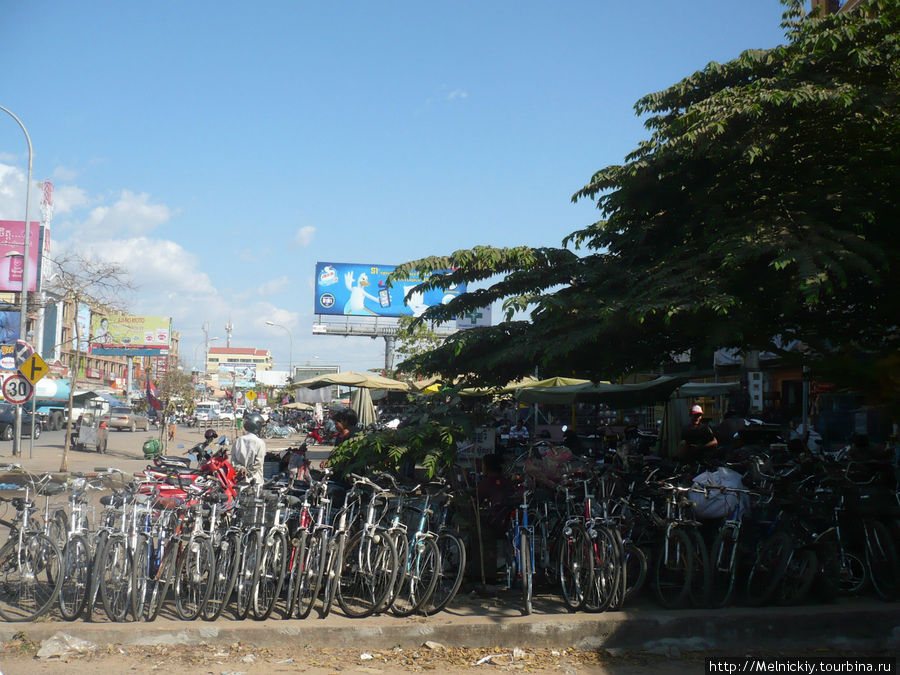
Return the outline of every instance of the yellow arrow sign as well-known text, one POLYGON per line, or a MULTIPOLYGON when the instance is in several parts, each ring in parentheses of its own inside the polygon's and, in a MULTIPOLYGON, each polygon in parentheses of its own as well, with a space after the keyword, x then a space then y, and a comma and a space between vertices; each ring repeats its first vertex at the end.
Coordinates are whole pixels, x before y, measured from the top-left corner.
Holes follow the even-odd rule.
POLYGON ((49 372, 49 368, 45 361, 41 358, 39 354, 35 353, 18 368, 19 372, 34 385, 49 372))
POLYGON ((245 395, 247 399, 251 401, 255 399, 256 399, 256 392, 251 390, 252 391, 247 391, 245 395))

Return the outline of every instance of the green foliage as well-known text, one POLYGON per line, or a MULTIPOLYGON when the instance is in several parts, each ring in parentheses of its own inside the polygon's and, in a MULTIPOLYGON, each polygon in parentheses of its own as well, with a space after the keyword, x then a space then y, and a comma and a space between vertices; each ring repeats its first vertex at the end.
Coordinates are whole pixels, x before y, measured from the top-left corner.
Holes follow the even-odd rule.
POLYGON ((408 359, 401 367, 424 374, 470 374, 470 381, 497 384, 534 371, 605 379, 662 366, 684 352, 709 354, 718 347, 778 351, 795 338, 808 346, 803 358, 814 365, 838 351, 890 354, 900 347, 897 318, 900 313, 899 237, 900 207, 900 0, 871 0, 855 12, 802 18, 802 3, 791 0, 783 17, 788 43, 767 50, 747 50, 728 63, 713 63, 665 90, 645 96, 635 106, 650 134, 621 163, 598 170, 572 200, 594 199, 603 219, 565 236, 561 248, 495 248, 483 246, 406 263, 396 273, 456 271, 431 277, 419 289, 485 281, 502 274, 502 280, 426 312, 423 321, 441 321, 496 301, 503 301, 507 319, 499 325, 460 332, 431 352, 408 359), (514 312, 530 309, 531 321, 513 321, 514 312))
POLYGON ((397 430, 386 429, 368 433, 358 433, 345 441, 330 455, 329 464, 344 473, 363 473, 377 470, 398 471, 404 463, 422 464, 429 477, 434 477, 456 460, 456 441, 471 435, 472 418, 461 410, 458 392, 450 390, 430 397, 417 397, 411 400, 410 423, 397 430))

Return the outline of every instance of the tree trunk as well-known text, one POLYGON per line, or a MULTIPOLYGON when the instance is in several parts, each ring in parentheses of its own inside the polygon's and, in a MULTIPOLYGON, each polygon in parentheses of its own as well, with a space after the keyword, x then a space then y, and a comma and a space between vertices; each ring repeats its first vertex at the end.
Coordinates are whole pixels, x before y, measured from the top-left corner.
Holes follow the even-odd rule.
POLYGON ((69 366, 70 372, 69 382, 70 390, 68 404, 68 410, 66 432, 63 455, 59 471, 62 472, 68 472, 68 455, 71 443, 73 420, 72 421, 73 412, 74 394, 76 387, 78 376, 78 371, 81 361, 81 348, 80 329, 78 319, 78 313, 79 299, 77 294, 74 299, 74 303, 75 309, 74 313, 75 351, 74 355, 75 363, 70 362, 69 366))

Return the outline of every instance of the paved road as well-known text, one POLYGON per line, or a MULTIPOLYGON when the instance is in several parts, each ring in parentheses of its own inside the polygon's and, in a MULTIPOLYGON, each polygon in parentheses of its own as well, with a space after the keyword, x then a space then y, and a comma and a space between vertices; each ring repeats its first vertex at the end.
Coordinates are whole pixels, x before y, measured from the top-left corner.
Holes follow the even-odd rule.
MULTIPOLYGON (((70 449, 68 460, 69 471, 74 472, 92 471, 101 467, 115 467, 129 474, 144 468, 147 463, 143 456, 142 445, 147 439, 160 437, 159 429, 146 432, 110 431, 107 454, 103 455, 93 452, 70 449)), ((27 470, 36 473, 59 470, 63 456, 65 431, 45 431, 30 448, 31 439, 24 438, 22 442, 23 457, 12 457, 12 441, 0 441, 0 465, 17 463, 27 470)), ((178 428, 174 441, 165 441, 168 454, 178 455, 203 440, 204 428, 191 428, 183 425, 178 428)), ((267 440, 267 446, 270 451, 276 451, 301 444, 303 437, 301 433, 290 438, 267 440)), ((310 447, 309 458, 315 462, 326 457, 331 448, 327 446, 310 447)), ((233 431, 228 428, 218 432, 231 438, 233 431)))

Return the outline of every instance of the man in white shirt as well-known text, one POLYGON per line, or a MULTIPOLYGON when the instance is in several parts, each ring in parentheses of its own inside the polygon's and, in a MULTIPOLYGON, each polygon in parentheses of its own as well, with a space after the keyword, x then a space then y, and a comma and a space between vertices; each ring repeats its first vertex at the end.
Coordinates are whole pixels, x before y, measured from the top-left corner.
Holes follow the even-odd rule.
POLYGON ((235 441, 231 454, 231 461, 235 469, 244 471, 251 484, 258 485, 264 483, 263 471, 266 449, 265 441, 258 436, 263 427, 264 423, 263 417, 256 412, 245 417, 243 421, 243 429, 245 433, 235 441))

